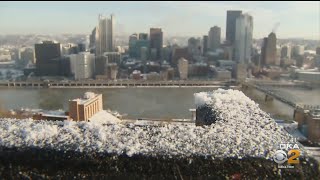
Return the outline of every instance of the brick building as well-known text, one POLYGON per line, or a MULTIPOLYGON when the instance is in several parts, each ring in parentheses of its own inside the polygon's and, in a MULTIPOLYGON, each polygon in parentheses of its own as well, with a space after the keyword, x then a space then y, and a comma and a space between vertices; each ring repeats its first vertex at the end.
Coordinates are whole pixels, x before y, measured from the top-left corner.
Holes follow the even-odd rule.
POLYGON ((69 117, 75 121, 88 121, 88 119, 92 117, 95 114, 102 110, 103 110, 102 95, 103 94, 96 94, 92 92, 86 92, 83 98, 80 98, 72 100, 69 101, 69 117))

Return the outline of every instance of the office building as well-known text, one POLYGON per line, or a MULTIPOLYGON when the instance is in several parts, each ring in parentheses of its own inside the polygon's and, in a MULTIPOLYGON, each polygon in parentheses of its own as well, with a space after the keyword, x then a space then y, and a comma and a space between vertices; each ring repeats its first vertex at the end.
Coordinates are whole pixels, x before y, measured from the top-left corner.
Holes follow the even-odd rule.
POLYGON ((291 59, 291 47, 288 45, 284 45, 286 46, 282 46, 281 51, 281 58, 286 58, 291 59))
POLYGON ((94 29, 92 33, 96 32, 95 37, 95 46, 96 56, 100 56, 105 52, 113 52, 115 48, 114 43, 114 27, 115 21, 114 16, 115 15, 111 14, 110 18, 104 17, 106 16, 99 15, 98 22, 99 20, 98 26, 94 29))
POLYGON ((208 50, 208 36, 206 35, 204 35, 203 38, 202 53, 202 55, 206 55, 206 54, 208 50))
POLYGON ((89 49, 95 49, 96 43, 96 26, 92 31, 91 35, 90 33, 89 42, 89 49))
POLYGON ((185 80, 188 79, 188 60, 184 59, 185 58, 180 58, 178 61, 178 67, 179 75, 181 80, 185 80))
POLYGON ((35 53, 33 48, 25 48, 21 53, 21 59, 25 61, 30 63, 35 64, 35 53))
POLYGON ((78 54, 73 54, 68 57, 70 57, 71 67, 71 71, 74 75, 75 80, 81 80, 86 79, 93 78, 94 70, 94 68, 95 56, 89 52, 82 52, 78 54))
POLYGON ((238 63, 240 63, 247 64, 251 62, 251 49, 252 45, 253 29, 253 17, 247 14, 243 14, 238 17, 236 21, 236 30, 234 54, 234 60, 238 63))
POLYGON ((107 52, 113 52, 115 48, 115 46, 114 41, 115 41, 114 37, 115 29, 114 30, 115 26, 115 19, 113 14, 111 14, 109 19, 108 17, 107 20, 107 52))
POLYGON ((142 39, 138 38, 137 34, 134 34, 129 37, 129 53, 130 57, 137 58, 141 58, 141 49, 142 47, 146 47, 149 48, 149 41, 147 39, 143 39, 146 37, 144 37, 140 34, 144 34, 145 33, 141 33, 140 32, 139 37, 142 36, 142 39))
POLYGON ((36 74, 39 76, 43 76, 58 75, 60 74, 60 70, 61 52, 60 43, 56 43, 52 41, 44 41, 40 44, 35 44, 35 48, 36 68, 36 74))
POLYGON ((95 44, 96 42, 95 49, 96 55, 97 57, 102 56, 104 52, 107 52, 107 19, 104 15, 103 17, 100 13, 98 20, 98 26, 96 27, 95 44))
POLYGON ((208 34, 208 46, 209 50, 214 51, 220 47, 221 37, 221 28, 217 26, 213 26, 215 27, 211 27, 210 30, 208 34))
POLYGON ((267 38, 264 38, 263 45, 261 50, 263 55, 261 58, 262 58, 261 64, 264 65, 276 65, 277 54, 276 37, 275 33, 271 32, 267 38))
POLYGON ((148 40, 148 34, 146 33, 139 33, 139 40, 148 40))
MULTIPOLYGON (((163 33, 161 29, 162 28, 150 28, 150 52, 153 50, 151 49, 156 49, 156 56, 155 58, 156 60, 160 60, 161 58, 163 43, 163 33)), ((151 54, 153 53, 149 53, 151 54)))
POLYGON ((193 56, 200 56, 201 54, 201 47, 200 38, 197 38, 197 39, 193 37, 191 38, 189 38, 188 41, 188 53, 193 56))
POLYGON ((236 32, 236 20, 242 13, 242 11, 236 10, 228 10, 227 13, 226 30, 226 41, 231 44, 233 44, 235 42, 236 32))
POLYGON ((187 47, 183 48, 177 47, 178 48, 174 48, 172 54, 172 63, 175 67, 178 63, 178 61, 180 58, 191 59, 192 59, 192 56, 189 54, 188 49, 187 47))
POLYGON ((80 98, 72 100, 69 101, 69 115, 72 120, 77 121, 87 121, 95 114, 102 110, 103 110, 102 94, 97 94, 90 92, 86 92, 83 98, 80 98))

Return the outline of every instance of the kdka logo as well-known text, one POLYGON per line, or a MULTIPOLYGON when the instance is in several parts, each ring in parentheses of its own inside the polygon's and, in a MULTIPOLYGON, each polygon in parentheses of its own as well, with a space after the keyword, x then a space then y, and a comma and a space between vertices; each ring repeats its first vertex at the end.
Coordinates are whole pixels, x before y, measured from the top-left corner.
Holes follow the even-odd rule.
POLYGON ((299 161, 299 157, 301 153, 300 149, 298 144, 294 143, 288 143, 284 144, 280 144, 279 146, 279 150, 276 151, 273 157, 273 160, 278 164, 278 168, 295 168, 292 165, 301 163, 299 161), (284 165, 284 164, 286 161, 288 165, 284 165))

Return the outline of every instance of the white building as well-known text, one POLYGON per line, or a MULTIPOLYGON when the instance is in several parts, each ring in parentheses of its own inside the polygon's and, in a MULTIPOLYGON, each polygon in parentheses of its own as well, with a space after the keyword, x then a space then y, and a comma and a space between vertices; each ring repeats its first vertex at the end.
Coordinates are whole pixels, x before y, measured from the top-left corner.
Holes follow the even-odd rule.
POLYGON ((180 58, 178 61, 178 72, 179 70, 180 79, 185 80, 188 78, 188 60, 184 59, 185 58, 180 58))
POLYGON ((235 46, 235 58, 234 60, 239 63, 246 64, 250 63, 251 61, 251 51, 253 32, 253 17, 247 14, 242 14, 237 18, 236 23, 236 27, 235 46))
POLYGON ((94 54, 90 54, 89 52, 80 52, 82 53, 69 55, 70 59, 71 67, 71 72, 74 74, 75 80, 78 80, 91 78, 93 77, 94 69, 94 64, 95 58, 94 54))

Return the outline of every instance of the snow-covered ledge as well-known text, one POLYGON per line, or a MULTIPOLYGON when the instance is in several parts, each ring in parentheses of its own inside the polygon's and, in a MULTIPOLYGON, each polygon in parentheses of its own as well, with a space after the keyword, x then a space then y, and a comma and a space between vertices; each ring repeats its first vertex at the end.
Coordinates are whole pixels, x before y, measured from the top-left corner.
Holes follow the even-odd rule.
POLYGON ((10 119, 0 119, 0 146, 12 148, 41 148, 68 151, 87 152, 97 152, 120 155, 123 154, 130 156, 137 154, 150 156, 196 156, 227 157, 234 157, 241 158, 247 156, 271 159, 274 153, 277 149, 276 147, 279 143, 291 141, 291 136, 283 130, 264 112, 259 109, 258 105, 245 96, 242 92, 234 90, 219 90, 208 93, 201 93, 195 94, 197 107, 207 104, 218 112, 219 120, 208 126, 197 126, 191 123, 180 124, 152 125, 141 125, 133 123, 122 124, 112 120, 107 123, 99 123, 98 119, 93 122, 82 122, 66 121, 62 122, 44 121, 35 121, 31 119, 20 120, 10 119))

